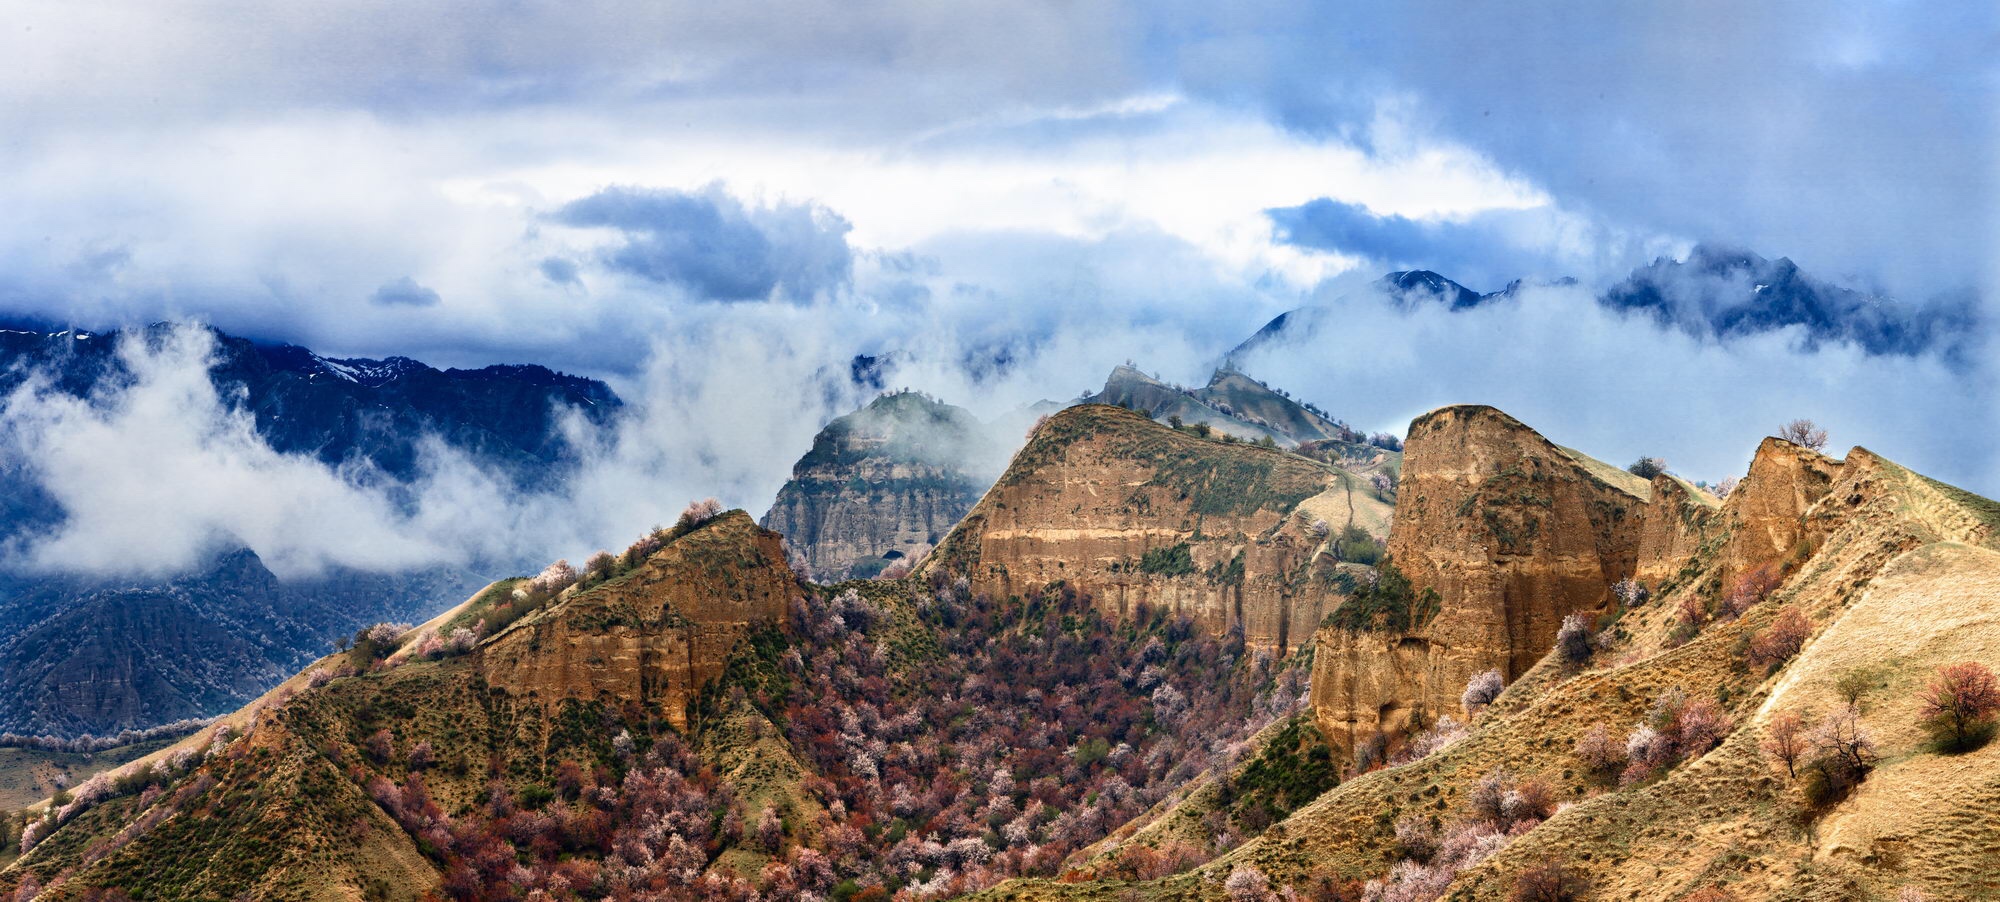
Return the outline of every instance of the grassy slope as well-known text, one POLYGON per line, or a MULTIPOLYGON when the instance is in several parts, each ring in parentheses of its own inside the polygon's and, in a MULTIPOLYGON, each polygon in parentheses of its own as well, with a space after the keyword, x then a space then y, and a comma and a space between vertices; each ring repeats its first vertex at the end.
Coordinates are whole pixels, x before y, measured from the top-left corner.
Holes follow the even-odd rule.
POLYGON ((1929 754, 1910 725, 1914 693, 1940 663, 1967 659, 2000 661, 2000 614, 1977 603, 2000 592, 2000 553, 1954 541, 1993 542, 1992 503, 1947 490, 1863 451, 1872 466, 1852 467, 1817 514, 1827 530, 1812 558, 1797 568, 1775 598, 1734 622, 1712 625, 1685 646, 1659 651, 1680 596, 1715 591, 1716 545, 1709 545, 1672 592, 1625 617, 1631 650, 1600 653, 1597 668, 1570 676, 1548 658, 1511 687, 1465 739, 1422 761, 1362 776, 1332 790, 1259 838, 1211 865, 1155 884, 1015 882, 991 892, 991 898, 1218 898, 1221 878, 1239 864, 1254 864, 1282 881, 1317 875, 1373 878, 1391 864, 1391 825, 1405 813, 1455 814, 1468 783, 1495 768, 1550 779, 1574 805, 1458 879, 1450 898, 1505 898, 1520 870, 1553 856, 1590 876, 1596 899, 1677 899, 1704 886, 1722 882, 1745 898, 1888 898, 1905 881, 1919 882, 1936 898, 2000 898, 2000 825, 1990 814, 2000 803, 2000 743, 1963 757, 1929 754), (1883 687, 1864 701, 1864 720, 1881 742, 1885 761, 1859 792, 1820 821, 1805 819, 1799 793, 1756 749, 1762 726, 1778 707, 1824 711, 1835 676, 1862 663, 1879 668, 1883 687), (1717 749, 1652 783, 1613 792, 1580 773, 1569 750, 1584 730, 1601 721, 1620 733, 1641 720, 1653 696, 1667 687, 1723 698, 1739 728, 1717 749), (1769 679, 1738 664, 1738 642, 1767 624, 1783 604, 1798 604, 1821 630, 1789 667, 1769 679))

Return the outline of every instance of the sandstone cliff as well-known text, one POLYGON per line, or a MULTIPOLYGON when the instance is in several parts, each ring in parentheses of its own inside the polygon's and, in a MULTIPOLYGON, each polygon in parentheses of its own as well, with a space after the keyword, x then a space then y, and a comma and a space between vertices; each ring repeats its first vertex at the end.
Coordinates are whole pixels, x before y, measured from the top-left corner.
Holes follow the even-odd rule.
POLYGON ((964 410, 913 392, 885 393, 863 409, 833 421, 815 438, 812 450, 800 459, 763 520, 763 526, 780 532, 815 581, 831 582, 854 577, 870 577, 899 560, 913 562, 923 556, 974 505, 999 468, 1000 449, 988 430, 964 410))
POLYGON ((1322 519, 1334 533, 1351 523, 1378 535, 1386 529, 1391 509, 1363 481, 1336 467, 1271 448, 1206 438, 1161 426, 1139 413, 1103 405, 1084 405, 1064 410, 1043 423, 998 482, 932 556, 924 568, 965 574, 978 591, 999 597, 1031 593, 1059 581, 1091 595, 1098 608, 1113 616, 1126 616, 1142 604, 1186 614, 1213 634, 1241 625, 1248 643, 1286 649, 1305 638, 1339 596, 1335 562, 1311 527, 1322 519))
POLYGON ((687 724, 687 705, 703 684, 720 674, 732 648, 755 626, 780 623, 799 590, 777 534, 760 528, 740 511, 733 511, 670 542, 631 572, 603 584, 571 592, 507 628, 482 646, 479 664, 488 683, 511 694, 553 703, 564 699, 655 706, 678 728, 687 724))
MULTIPOLYGON (((1438 410, 1413 421, 1404 449, 1397 518, 1389 540, 1389 555, 1416 589, 1439 593, 1437 615, 1406 630, 1349 629, 1330 625, 1317 635, 1312 704, 1324 732, 1347 744, 1371 731, 1400 729, 1417 711, 1429 716, 1458 710, 1458 695, 1472 675, 1497 667, 1510 682, 1547 652, 1564 617, 1575 610, 1594 611, 1607 605, 1611 585, 1635 572, 1654 485, 1550 442, 1518 421, 1491 407, 1465 406, 1438 410)), ((1663 548, 1685 541, 1663 525, 1655 544, 1663 548)))

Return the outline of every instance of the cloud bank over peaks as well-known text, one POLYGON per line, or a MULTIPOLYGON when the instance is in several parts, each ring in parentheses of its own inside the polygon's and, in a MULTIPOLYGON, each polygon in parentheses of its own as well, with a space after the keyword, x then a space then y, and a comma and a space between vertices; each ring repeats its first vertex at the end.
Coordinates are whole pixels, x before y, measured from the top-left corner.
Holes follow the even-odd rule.
POLYGON ((1810 417, 1830 429, 1837 446, 1862 445, 1942 480, 1989 492, 2000 480, 2000 469, 1981 440, 1996 424, 1993 375, 1985 365, 1956 366, 1942 354, 1878 355, 1850 340, 1812 340, 1806 325, 1782 325, 1721 340, 1603 304, 1595 293, 1582 285, 1523 285, 1459 310, 1442 303, 1403 303, 1376 280, 1353 276, 1324 284, 1310 305, 1287 317, 1285 328, 1264 336, 1240 353, 1237 365, 1274 385, 1286 386, 1351 422, 1401 433, 1412 417, 1453 402, 1499 406, 1560 442, 1614 462, 1658 455, 1687 478, 1712 480, 1742 474, 1759 439, 1793 417, 1810 417))
MULTIPOLYGON (((548 217, 555 223, 582 229, 609 229, 618 233, 622 242, 599 253, 606 268, 652 283, 677 285, 702 298, 727 301, 782 299, 804 302, 846 286, 852 277, 853 253, 845 237, 851 226, 841 216, 818 204, 781 202, 770 206, 748 206, 716 182, 696 191, 615 186, 565 204, 548 217)), ((541 272, 557 283, 575 282, 575 271, 558 260, 554 269, 545 260, 541 272)))

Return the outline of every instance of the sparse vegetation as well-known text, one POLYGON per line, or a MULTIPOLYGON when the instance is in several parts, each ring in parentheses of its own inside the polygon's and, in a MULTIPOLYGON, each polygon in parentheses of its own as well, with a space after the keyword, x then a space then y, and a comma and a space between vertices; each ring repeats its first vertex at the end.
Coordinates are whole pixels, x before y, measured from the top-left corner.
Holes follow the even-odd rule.
POLYGON ((1995 715, 2000 712, 2000 687, 1990 669, 1979 663, 1969 661, 1941 667, 1921 696, 1920 719, 1939 750, 1954 753, 1975 749, 1989 741, 1995 730, 1995 715))
POLYGON ((1822 451, 1826 448, 1829 437, 1827 431, 1809 419, 1795 419, 1781 426, 1775 436, 1781 439, 1814 451, 1822 451))
POLYGON ((1626 468, 1628 472, 1643 479, 1650 480, 1665 473, 1667 469, 1666 463, 1663 459, 1656 457, 1641 457, 1626 468))
POLYGON ((1461 696, 1461 703, 1468 716, 1475 716, 1498 697, 1504 688, 1504 682, 1500 670, 1496 668, 1479 673, 1470 679, 1461 696))
POLYGON ((1758 633, 1751 639, 1748 650, 1750 662, 1759 668, 1772 669, 1789 660, 1800 651, 1811 630, 1810 622, 1796 606, 1786 606, 1768 627, 1758 633))
POLYGON ((1148 550, 1142 556, 1138 566, 1139 571, 1150 575, 1173 577, 1193 574, 1196 568, 1192 558, 1191 545, 1185 541, 1174 545, 1148 550))
POLYGON ((1350 596, 1325 617, 1324 624, 1350 630, 1403 632, 1428 622, 1437 612, 1441 604, 1441 597, 1432 589, 1416 590, 1391 560, 1384 557, 1373 582, 1354 585, 1350 596))

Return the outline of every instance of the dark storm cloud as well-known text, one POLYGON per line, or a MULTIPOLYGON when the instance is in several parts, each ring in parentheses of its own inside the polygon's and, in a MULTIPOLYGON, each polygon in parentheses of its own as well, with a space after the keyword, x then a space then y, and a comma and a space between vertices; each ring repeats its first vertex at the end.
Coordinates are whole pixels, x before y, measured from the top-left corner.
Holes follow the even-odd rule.
POLYGON ((750 208, 715 185, 700 192, 614 187, 564 205, 551 218, 562 224, 582 228, 611 228, 623 233, 623 244, 604 253, 606 266, 651 282, 678 284, 703 297, 718 300, 763 300, 778 295, 804 301, 847 284, 852 272, 852 253, 846 241, 847 221, 816 205, 783 203, 769 207, 750 208))
POLYGON ((371 295, 370 300, 377 305, 390 306, 426 307, 435 306, 441 302, 440 295, 434 290, 418 283, 410 277, 404 276, 384 284, 371 295))
POLYGON ((1837 2, 1630 4, 1572 0, 1529 7, 1450 0, 1419 0, 1402 4, 1279 4, 1254 13, 1184 10, 1187 41, 1168 50, 1189 89, 1218 101, 1260 104, 1301 132, 1367 137, 1380 153, 1409 152, 1412 140, 1445 139, 1473 147, 1550 192, 1559 202, 1620 223, 1695 239, 1738 243, 1914 301, 1976 282, 1995 239, 1993 38, 1998 7, 1978 1, 1912 5, 1837 2))

